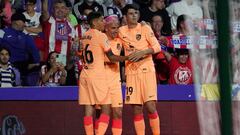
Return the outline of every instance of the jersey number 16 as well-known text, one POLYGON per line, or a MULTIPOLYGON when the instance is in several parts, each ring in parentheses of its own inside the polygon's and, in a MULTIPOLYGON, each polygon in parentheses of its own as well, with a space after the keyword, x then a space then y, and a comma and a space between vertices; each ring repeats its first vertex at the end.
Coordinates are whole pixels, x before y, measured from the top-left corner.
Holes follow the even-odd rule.
POLYGON ((94 58, 93 60, 93 54, 91 50, 87 50, 89 46, 89 44, 87 44, 84 50, 83 56, 84 58, 83 57, 84 63, 85 61, 88 65, 89 64, 93 63, 94 58))

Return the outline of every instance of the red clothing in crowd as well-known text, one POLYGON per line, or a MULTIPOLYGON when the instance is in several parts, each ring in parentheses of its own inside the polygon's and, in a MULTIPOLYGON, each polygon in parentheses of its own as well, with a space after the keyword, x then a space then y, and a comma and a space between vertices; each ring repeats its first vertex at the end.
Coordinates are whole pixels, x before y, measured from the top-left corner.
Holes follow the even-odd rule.
POLYGON ((182 85, 191 84, 193 83, 193 76, 191 60, 189 58, 185 64, 183 64, 179 63, 178 59, 174 57, 172 57, 169 64, 170 72, 169 84, 184 84, 182 85))

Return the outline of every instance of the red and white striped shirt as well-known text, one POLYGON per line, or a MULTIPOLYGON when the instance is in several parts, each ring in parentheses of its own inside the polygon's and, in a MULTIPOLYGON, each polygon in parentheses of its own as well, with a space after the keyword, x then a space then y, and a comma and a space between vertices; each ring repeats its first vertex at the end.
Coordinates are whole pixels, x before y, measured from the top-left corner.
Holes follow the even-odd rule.
POLYGON ((201 62, 201 79, 202 83, 207 84, 218 83, 218 64, 216 59, 212 58, 205 58, 207 59, 202 59, 201 62))
POLYGON ((47 82, 45 83, 42 82, 42 78, 48 71, 46 64, 45 66, 44 64, 41 68, 41 76, 40 85, 43 86, 59 86, 60 84, 60 80, 62 73, 62 71, 58 71, 50 75, 50 76, 47 82))
POLYGON ((49 53, 49 52, 56 51, 56 52, 67 56, 70 51, 72 42, 72 39, 75 38, 76 34, 74 27, 71 25, 69 21, 65 20, 57 20, 53 17, 51 16, 48 20, 43 23, 44 42, 45 49, 44 54, 44 60, 46 60, 49 53))

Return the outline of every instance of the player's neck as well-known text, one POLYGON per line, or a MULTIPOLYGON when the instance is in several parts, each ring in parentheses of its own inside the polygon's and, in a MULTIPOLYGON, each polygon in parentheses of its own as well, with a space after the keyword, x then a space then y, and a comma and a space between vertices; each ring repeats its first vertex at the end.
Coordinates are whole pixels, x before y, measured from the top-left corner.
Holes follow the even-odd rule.
POLYGON ((129 23, 127 24, 129 29, 132 29, 137 27, 138 23, 129 23))

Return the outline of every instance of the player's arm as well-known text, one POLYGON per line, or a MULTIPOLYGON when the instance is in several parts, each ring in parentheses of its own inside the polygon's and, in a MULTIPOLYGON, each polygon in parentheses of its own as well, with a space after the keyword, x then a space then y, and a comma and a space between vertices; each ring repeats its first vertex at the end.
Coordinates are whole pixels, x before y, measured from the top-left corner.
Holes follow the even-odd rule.
POLYGON ((159 43, 156 38, 152 30, 149 26, 148 27, 147 25, 143 27, 145 28, 144 31, 145 31, 144 36, 146 36, 146 40, 147 40, 150 47, 147 49, 139 51, 137 51, 133 53, 129 56, 129 60, 133 62, 136 62, 142 59, 144 56, 157 53, 161 51, 161 49, 159 43))
POLYGON ((43 21, 47 21, 48 20, 50 16, 48 10, 48 0, 42 0, 42 11, 43 21))
POLYGON ((145 33, 144 33, 146 37, 146 39, 150 47, 150 49, 151 47, 153 51, 152 54, 153 54, 157 53, 161 51, 160 45, 157 39, 154 34, 153 30, 151 29, 152 28, 146 25, 144 28, 145 33))
POLYGON ((106 53, 107 56, 111 62, 122 62, 126 60, 128 60, 128 56, 120 56, 114 55, 111 49, 109 49, 106 53))
POLYGON ((154 50, 151 48, 149 48, 144 50, 138 51, 137 51, 129 55, 129 60, 133 62, 136 62, 142 59, 143 57, 147 55, 154 54, 154 50))

